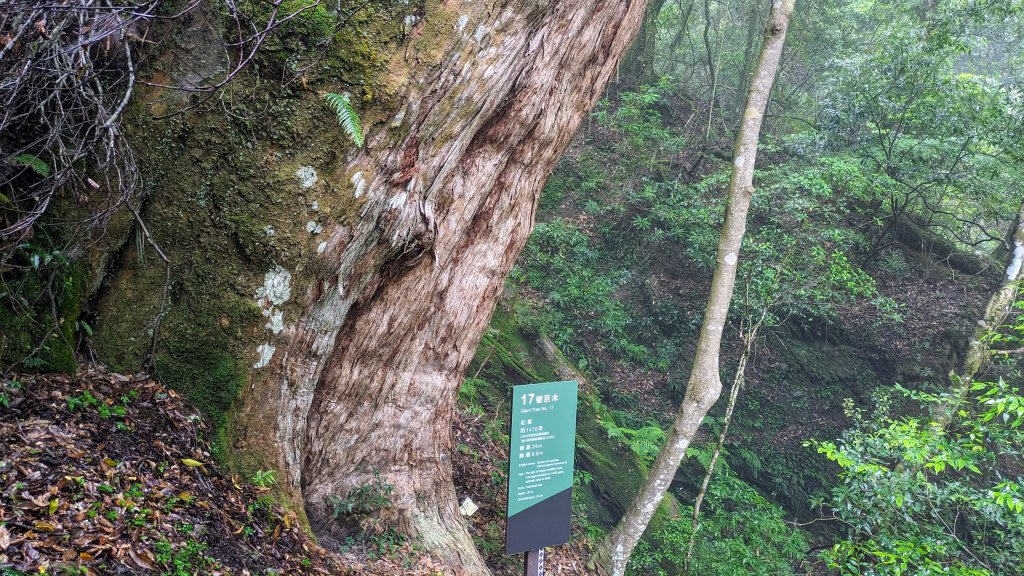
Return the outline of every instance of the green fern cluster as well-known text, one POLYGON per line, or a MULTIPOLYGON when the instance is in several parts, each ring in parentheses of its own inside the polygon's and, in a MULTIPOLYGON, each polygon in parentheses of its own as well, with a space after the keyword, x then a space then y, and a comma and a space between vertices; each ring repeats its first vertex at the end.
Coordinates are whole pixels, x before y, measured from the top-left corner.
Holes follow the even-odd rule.
POLYGON ((324 94, 324 98, 337 114, 339 124, 356 145, 357 147, 362 148, 364 143, 364 137, 363 130, 359 116, 351 102, 351 97, 349 93, 331 93, 329 92, 324 94))
POLYGON ((637 429, 618 426, 614 423, 606 423, 605 427, 609 438, 618 440, 629 447, 635 453, 646 461, 651 462, 657 455, 665 436, 664 431, 659 427, 650 425, 637 429))

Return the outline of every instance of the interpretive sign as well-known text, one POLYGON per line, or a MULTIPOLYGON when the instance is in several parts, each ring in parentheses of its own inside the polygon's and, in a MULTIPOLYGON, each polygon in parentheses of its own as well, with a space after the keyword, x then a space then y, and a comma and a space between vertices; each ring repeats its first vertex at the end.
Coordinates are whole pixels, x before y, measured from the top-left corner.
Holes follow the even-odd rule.
POLYGON ((567 542, 570 535, 571 501, 574 461, 577 396, 577 381, 559 382, 514 386, 511 420, 508 499, 506 534, 506 554, 512 554, 537 550, 567 542))

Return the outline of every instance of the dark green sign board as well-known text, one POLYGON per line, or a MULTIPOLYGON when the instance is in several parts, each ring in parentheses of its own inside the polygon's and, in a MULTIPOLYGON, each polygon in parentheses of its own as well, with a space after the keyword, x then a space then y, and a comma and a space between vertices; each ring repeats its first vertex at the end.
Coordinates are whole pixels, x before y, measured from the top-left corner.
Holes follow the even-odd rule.
POLYGON ((506 530, 506 554, 512 554, 541 549, 567 542, 570 535, 571 497, 574 463, 577 396, 577 381, 566 381, 518 386, 513 388, 512 414, 511 418, 507 525, 506 530))

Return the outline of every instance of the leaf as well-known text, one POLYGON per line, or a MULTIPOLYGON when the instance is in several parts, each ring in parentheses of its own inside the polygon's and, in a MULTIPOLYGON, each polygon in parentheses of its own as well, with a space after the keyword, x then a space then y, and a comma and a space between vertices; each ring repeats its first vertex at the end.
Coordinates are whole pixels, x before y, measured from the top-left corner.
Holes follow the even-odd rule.
POLYGON ((144 549, 137 552, 133 549, 129 548, 128 553, 133 562, 140 568, 151 570, 156 570, 156 564, 155 559, 149 551, 144 549))
POLYGON ((190 468, 195 468, 200 467, 204 465, 204 463, 190 458, 182 458, 181 463, 190 468))
POLYGON ((14 157, 14 163, 20 165, 28 167, 39 175, 44 177, 48 177, 50 173, 50 167, 37 156, 30 154, 22 154, 14 157))
POLYGON ((83 321, 77 321, 77 325, 80 330, 86 333, 87 336, 93 336, 93 330, 87 322, 83 321))
POLYGON ((339 123, 345 132, 352 140, 358 148, 362 148, 364 143, 364 136, 359 115, 351 103, 350 94, 346 92, 340 94, 327 92, 324 97, 337 114, 339 123))
POLYGON ((55 532, 57 528, 54 524, 48 522, 40 521, 34 521, 33 524, 36 530, 47 532, 55 532))

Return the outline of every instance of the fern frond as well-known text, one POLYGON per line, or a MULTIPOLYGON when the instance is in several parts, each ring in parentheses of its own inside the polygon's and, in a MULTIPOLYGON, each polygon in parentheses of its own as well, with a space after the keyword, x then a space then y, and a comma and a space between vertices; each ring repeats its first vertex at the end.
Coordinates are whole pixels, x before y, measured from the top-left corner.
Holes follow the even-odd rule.
POLYGON ((50 173, 50 167, 37 156, 30 154, 20 154, 22 155, 15 156, 13 160, 15 164, 27 167, 42 177, 48 177, 50 173))
POLYGON ((655 444, 659 444, 664 439, 665 435, 663 430, 656 426, 646 426, 635 431, 633 435, 636 440, 643 440, 655 444))
POLYGON ((323 95, 328 103, 335 111, 338 117, 339 124, 356 145, 357 147, 362 148, 364 141, 364 136, 359 115, 351 103, 351 97, 349 93, 332 93, 328 92, 323 95))
POLYGON ((736 455, 753 474, 759 474, 763 466, 761 458, 754 452, 748 449, 738 448, 736 455))
POLYGON ((689 447, 686 452, 687 457, 697 459, 700 464, 706 469, 707 469, 710 464, 711 452, 699 447, 689 447))

